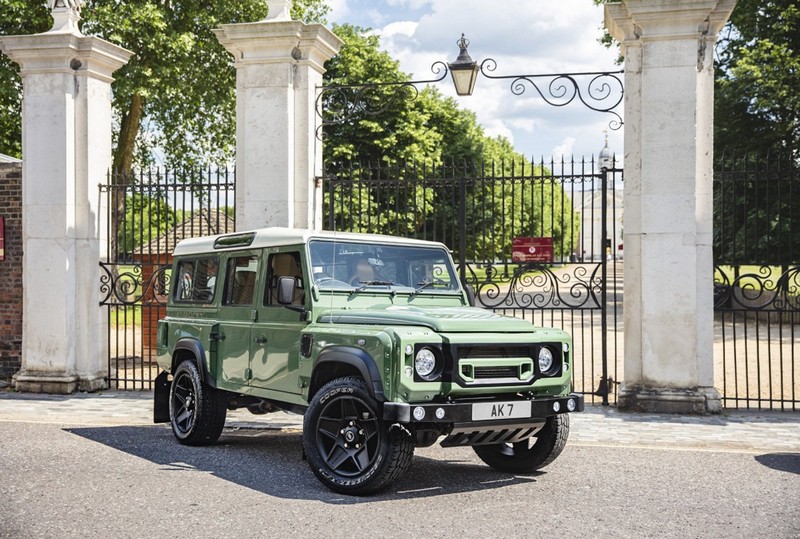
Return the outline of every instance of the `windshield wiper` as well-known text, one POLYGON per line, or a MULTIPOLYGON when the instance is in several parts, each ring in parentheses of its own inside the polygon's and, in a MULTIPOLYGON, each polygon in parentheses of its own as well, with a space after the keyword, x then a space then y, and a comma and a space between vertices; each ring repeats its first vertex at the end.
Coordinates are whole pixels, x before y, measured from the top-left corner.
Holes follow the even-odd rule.
POLYGON ((395 283, 391 281, 379 280, 371 280, 367 281, 359 281, 361 286, 353 290, 350 294, 351 296, 366 289, 367 287, 372 286, 391 286, 395 284, 395 283))
POLYGON ((448 283, 444 281, 439 279, 434 279, 436 280, 421 282, 422 283, 417 283, 418 287, 411 293, 409 297, 412 298, 423 290, 429 287, 433 286, 437 284, 442 285, 447 285, 448 283))

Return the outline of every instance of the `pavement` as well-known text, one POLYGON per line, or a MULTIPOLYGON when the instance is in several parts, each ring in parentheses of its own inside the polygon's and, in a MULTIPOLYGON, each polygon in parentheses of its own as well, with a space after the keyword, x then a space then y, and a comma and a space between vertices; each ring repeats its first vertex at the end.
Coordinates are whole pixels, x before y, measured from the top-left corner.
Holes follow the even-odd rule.
MULTIPOLYGON (((587 405, 585 412, 571 414, 570 445, 628 447, 743 452, 800 452, 800 412, 786 412, 761 410, 727 411, 718 415, 698 416, 650 414, 622 412, 614 407, 587 405)), ((69 426, 135 426, 152 425, 152 393, 140 391, 106 391, 94 393, 82 393, 66 396, 15 393, 7 390, 0 392, 0 422, 39 423, 69 426)), ((254 415, 246 410, 229 411, 226 426, 228 432, 248 429, 298 431, 302 429, 302 416, 280 412, 264 415, 254 415)))

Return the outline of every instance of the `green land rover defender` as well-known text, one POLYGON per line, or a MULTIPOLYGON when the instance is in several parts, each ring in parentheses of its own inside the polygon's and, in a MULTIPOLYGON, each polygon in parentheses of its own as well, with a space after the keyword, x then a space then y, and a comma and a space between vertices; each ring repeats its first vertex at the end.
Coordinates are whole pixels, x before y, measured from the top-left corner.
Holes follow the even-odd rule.
POLYGON ((355 495, 376 492, 401 477, 411 464, 414 447, 430 446, 441 438, 442 447, 472 446, 480 459, 498 471, 528 474, 552 462, 564 448, 569 431, 568 412, 583 411, 583 396, 571 392, 572 357, 570 336, 562 330, 535 327, 528 322, 470 306, 471 290, 460 283, 450 254, 444 244, 386 236, 275 228, 184 240, 175 248, 166 317, 158 325, 158 363, 163 370, 156 380, 154 421, 169 422, 180 444, 212 445, 222 433, 227 410, 245 407, 256 414, 282 410, 304 414, 303 437, 304 454, 318 480, 335 491, 355 495))

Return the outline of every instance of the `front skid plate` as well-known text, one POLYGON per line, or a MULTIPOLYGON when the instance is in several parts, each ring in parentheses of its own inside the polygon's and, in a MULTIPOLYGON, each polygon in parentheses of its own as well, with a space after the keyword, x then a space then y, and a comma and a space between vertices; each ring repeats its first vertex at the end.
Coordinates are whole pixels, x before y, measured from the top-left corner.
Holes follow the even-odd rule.
POLYGON ((486 445, 504 443, 514 443, 526 440, 535 435, 545 424, 544 419, 534 423, 527 423, 523 425, 510 425, 506 424, 488 425, 478 425, 474 423, 467 425, 456 424, 451 432, 440 444, 443 447, 486 445))

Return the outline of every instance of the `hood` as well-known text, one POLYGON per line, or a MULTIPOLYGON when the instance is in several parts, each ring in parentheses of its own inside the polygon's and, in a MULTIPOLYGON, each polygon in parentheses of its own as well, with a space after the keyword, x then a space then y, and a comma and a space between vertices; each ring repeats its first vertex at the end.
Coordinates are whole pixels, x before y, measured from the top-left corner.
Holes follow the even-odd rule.
POLYGON ((319 317, 318 323, 373 325, 389 326, 394 325, 417 326, 428 327, 437 332, 531 332, 534 328, 530 322, 521 319, 499 315, 491 311, 472 307, 453 307, 425 308, 410 306, 389 306, 380 310, 339 310, 331 311, 319 317))

